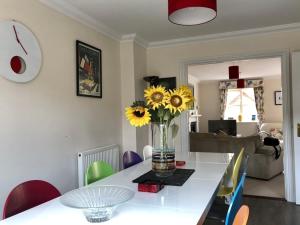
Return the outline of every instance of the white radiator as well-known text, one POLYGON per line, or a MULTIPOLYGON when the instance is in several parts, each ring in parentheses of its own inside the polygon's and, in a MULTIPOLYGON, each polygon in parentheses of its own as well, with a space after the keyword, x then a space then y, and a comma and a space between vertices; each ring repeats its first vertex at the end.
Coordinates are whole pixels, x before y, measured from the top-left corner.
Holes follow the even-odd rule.
POLYGON ((78 181, 79 187, 80 187, 84 186, 85 174, 86 170, 93 162, 98 161, 100 160, 108 163, 112 166, 115 171, 119 171, 120 165, 120 155, 119 146, 117 145, 110 145, 112 146, 100 147, 93 149, 88 150, 83 152, 79 152, 78 155, 78 181))

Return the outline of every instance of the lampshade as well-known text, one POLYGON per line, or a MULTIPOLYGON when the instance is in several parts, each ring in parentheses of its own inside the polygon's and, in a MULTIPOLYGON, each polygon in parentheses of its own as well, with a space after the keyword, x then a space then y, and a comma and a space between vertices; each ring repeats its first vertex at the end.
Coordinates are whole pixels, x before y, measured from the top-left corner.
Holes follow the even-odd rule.
POLYGON ((245 86, 245 80, 243 79, 238 79, 237 82, 237 88, 244 88, 245 86))
POLYGON ((217 13, 217 4, 216 0, 168 0, 169 20, 173 23, 181 25, 195 25, 205 23, 212 20, 216 17, 217 13))
POLYGON ((239 79, 239 66, 229 66, 229 79, 239 79))

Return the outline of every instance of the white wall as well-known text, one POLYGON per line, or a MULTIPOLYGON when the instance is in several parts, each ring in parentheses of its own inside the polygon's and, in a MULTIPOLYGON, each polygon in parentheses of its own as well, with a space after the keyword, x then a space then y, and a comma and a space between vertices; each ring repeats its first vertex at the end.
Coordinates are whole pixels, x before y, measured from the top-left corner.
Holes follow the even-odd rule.
MULTIPOLYGON (((134 56, 135 62, 134 66, 135 72, 134 70, 135 82, 135 92, 136 100, 144 100, 144 90, 147 86, 147 84, 143 79, 147 74, 147 53, 145 48, 141 46, 136 43, 134 43, 134 56)), ((143 148, 144 146, 149 144, 149 127, 147 126, 142 126, 144 127, 136 128, 136 134, 137 146, 136 150, 139 154, 141 157, 143 154, 143 148)))
POLYGON ((208 131, 208 120, 216 120, 220 119, 220 108, 219 87, 219 81, 201 81, 198 85, 198 94, 197 94, 199 101, 199 112, 202 116, 200 118, 200 130, 198 130, 202 133, 207 133, 208 131))
POLYGON ((121 49, 120 53, 121 57, 121 85, 122 113, 123 147, 123 151, 127 151, 129 150, 138 152, 142 156, 143 147, 149 143, 149 139, 148 126, 137 128, 131 126, 124 113, 125 112, 125 108, 131 106, 135 100, 144 100, 144 90, 147 84, 143 79, 144 76, 146 76, 146 66, 147 61, 146 58, 147 56, 145 48, 139 45, 133 41, 123 41, 121 44, 121 49))
POLYGON ((278 75, 277 76, 267 77, 264 80, 264 98, 265 122, 282 122, 283 120, 283 112, 282 105, 275 105, 274 94, 275 91, 281 91, 282 89, 281 81, 281 77, 282 76, 278 75))
POLYGON ((119 43, 96 32, 48 8, 35 0, 1 0, 0 15, 0 20, 13 19, 20 21, 30 28, 39 40, 43 56, 43 64, 39 76, 34 80, 26 84, 17 84, 0 77, 1 94, 0 99, 0 122, 1 126, 0 133, 0 147, 1 151, 0 164, 0 211, 9 192, 13 187, 22 182, 31 179, 40 179, 48 181, 54 185, 63 193, 77 186, 77 152, 97 146, 103 146, 111 144, 121 144, 120 73, 120 55, 119 43), (76 39, 80 40, 102 49, 103 89, 103 99, 80 97, 76 97, 75 43, 76 39))
POLYGON ((121 70, 121 109, 122 115, 121 113, 122 119, 122 141, 123 151, 132 150, 134 151, 137 147, 136 142, 136 129, 130 125, 125 115, 125 108, 131 105, 135 99, 135 91, 134 62, 134 51, 133 47, 134 43, 132 42, 123 42, 120 46, 121 70))

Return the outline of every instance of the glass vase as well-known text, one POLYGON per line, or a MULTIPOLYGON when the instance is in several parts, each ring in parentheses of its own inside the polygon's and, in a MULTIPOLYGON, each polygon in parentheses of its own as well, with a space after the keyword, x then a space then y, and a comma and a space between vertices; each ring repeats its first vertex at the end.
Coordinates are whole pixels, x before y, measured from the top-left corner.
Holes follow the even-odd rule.
POLYGON ((152 133, 152 142, 153 146, 152 159, 152 170, 155 172, 156 176, 162 177, 166 177, 171 176, 174 172, 176 168, 175 161, 175 137, 178 131, 178 127, 176 124, 160 123, 151 123, 152 133))

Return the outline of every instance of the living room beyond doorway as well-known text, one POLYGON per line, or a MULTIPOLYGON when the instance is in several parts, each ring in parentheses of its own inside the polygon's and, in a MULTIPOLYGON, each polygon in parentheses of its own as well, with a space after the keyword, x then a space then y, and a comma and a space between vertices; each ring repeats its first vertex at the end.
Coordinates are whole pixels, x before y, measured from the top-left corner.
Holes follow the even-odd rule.
POLYGON ((280 56, 279 57, 267 58, 240 60, 216 63, 202 64, 193 64, 188 67, 188 84, 194 90, 195 102, 193 107, 189 112, 188 124, 190 135, 190 147, 191 151, 212 152, 232 152, 237 153, 243 148, 249 157, 248 162, 248 170, 244 193, 246 195, 285 199, 284 170, 283 160, 284 154, 283 134, 282 128, 283 120, 282 97, 282 69, 280 56))

